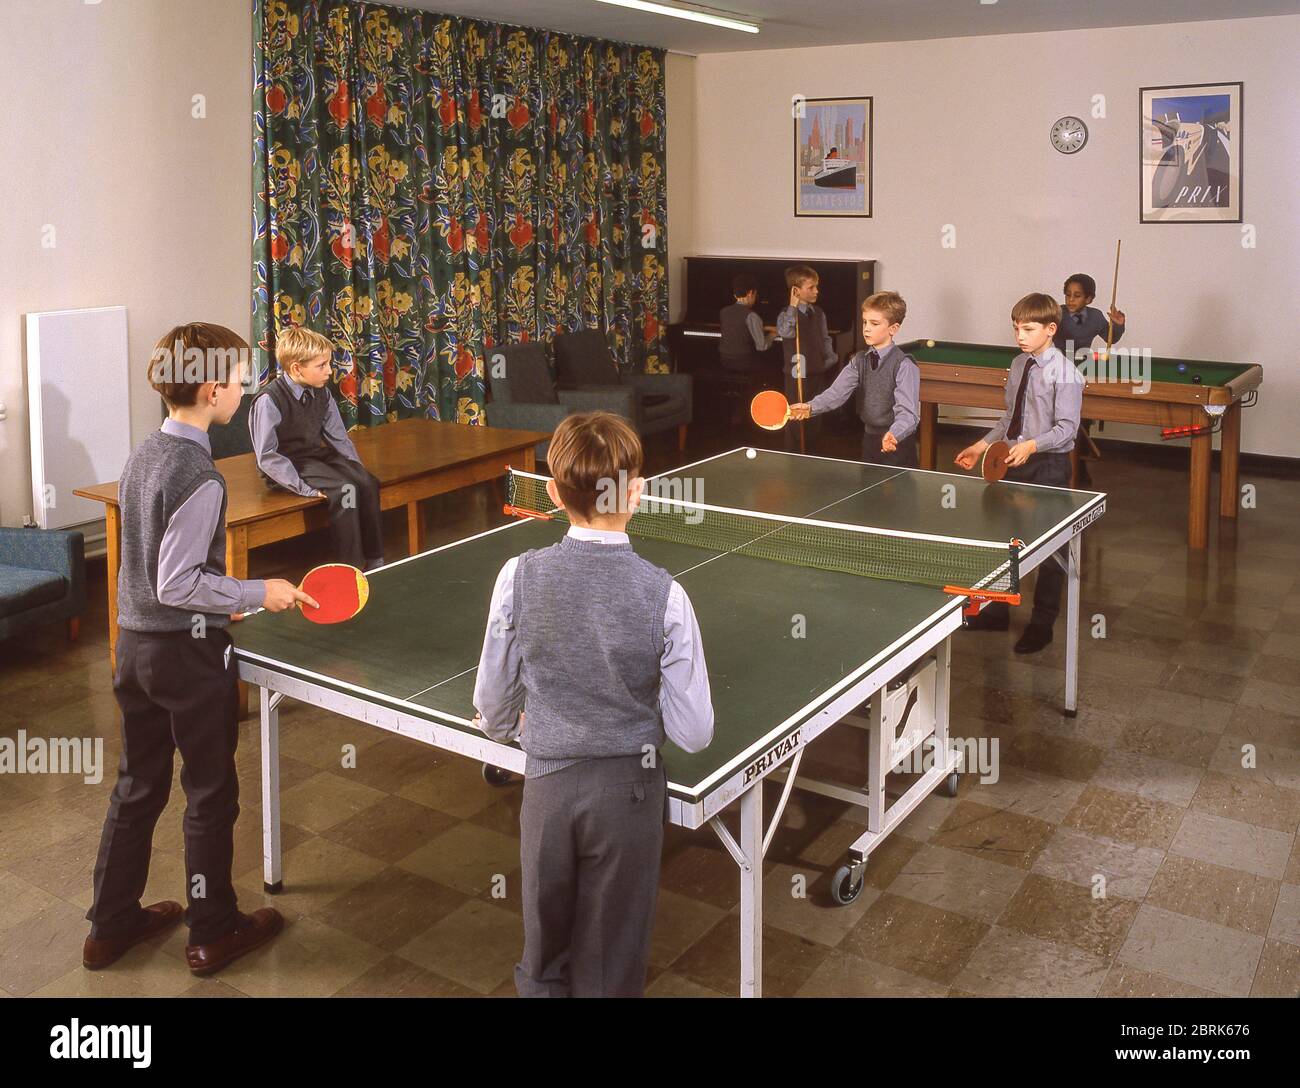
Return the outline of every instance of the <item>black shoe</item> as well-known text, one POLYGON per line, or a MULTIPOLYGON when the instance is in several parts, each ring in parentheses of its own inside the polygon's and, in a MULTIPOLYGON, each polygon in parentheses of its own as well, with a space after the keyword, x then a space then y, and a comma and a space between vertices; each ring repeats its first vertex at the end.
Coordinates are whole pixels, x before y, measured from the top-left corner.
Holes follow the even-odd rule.
POLYGON ((1053 641, 1053 630, 1051 626, 1031 623, 1014 646, 1014 652, 1018 654, 1029 654, 1039 652, 1053 641))
POLYGON ((1007 631, 1009 627, 1009 613, 1003 609, 986 608, 978 614, 966 620, 965 625, 967 629, 981 631, 1007 631))

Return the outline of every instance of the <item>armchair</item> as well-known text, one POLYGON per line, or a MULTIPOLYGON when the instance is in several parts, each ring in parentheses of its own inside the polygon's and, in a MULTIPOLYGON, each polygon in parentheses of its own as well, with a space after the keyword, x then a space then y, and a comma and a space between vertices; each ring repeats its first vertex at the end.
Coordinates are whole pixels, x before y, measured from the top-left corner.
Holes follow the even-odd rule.
POLYGON ((32 627, 57 620, 66 620, 70 641, 79 635, 79 619, 86 605, 84 542, 81 532, 0 527, 0 640, 32 627))

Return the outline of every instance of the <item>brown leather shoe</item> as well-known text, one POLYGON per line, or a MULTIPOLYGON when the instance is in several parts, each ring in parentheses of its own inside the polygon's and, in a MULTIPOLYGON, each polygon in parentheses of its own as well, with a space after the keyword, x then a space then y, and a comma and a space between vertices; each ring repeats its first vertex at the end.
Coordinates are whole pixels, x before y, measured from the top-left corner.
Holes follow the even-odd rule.
POLYGON ((187 945, 185 952, 188 965, 193 975, 207 975, 220 970, 241 956, 267 942, 279 933, 283 926, 283 917, 275 908, 263 908, 244 916, 238 927, 226 936, 206 945, 187 945))
POLYGON ((113 939, 95 939, 87 936, 83 946, 83 966, 90 970, 101 970, 111 965, 135 945, 165 931, 178 923, 183 916, 183 906, 176 901, 162 901, 143 908, 149 916, 139 931, 131 936, 113 939))

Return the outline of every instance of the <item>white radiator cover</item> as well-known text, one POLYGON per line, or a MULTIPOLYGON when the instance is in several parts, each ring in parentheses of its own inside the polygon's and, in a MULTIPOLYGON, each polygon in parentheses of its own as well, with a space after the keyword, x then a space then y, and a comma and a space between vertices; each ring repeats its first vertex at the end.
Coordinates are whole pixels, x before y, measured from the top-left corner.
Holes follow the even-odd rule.
POLYGON ((127 314, 123 306, 26 314, 27 374, 34 520, 41 528, 58 529, 103 519, 103 504, 75 496, 72 489, 118 479, 131 448, 127 314))

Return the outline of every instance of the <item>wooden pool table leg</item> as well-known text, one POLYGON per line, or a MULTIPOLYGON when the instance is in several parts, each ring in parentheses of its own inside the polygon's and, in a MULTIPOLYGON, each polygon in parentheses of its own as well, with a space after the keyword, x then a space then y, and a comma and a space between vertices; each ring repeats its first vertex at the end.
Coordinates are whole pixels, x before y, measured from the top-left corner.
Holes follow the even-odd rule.
POLYGON ((1191 438, 1191 459, 1188 534, 1188 546, 1194 549, 1206 549, 1208 542, 1210 484, 1212 453, 1212 436, 1208 433, 1191 438))
POLYGON ((936 435, 938 408, 938 403, 922 403, 920 414, 919 460, 921 469, 935 470, 936 452, 936 435))
POLYGON ((1241 418, 1241 401, 1234 401, 1223 416, 1221 428, 1220 499, 1220 517, 1236 518, 1239 504, 1239 461, 1241 418))

